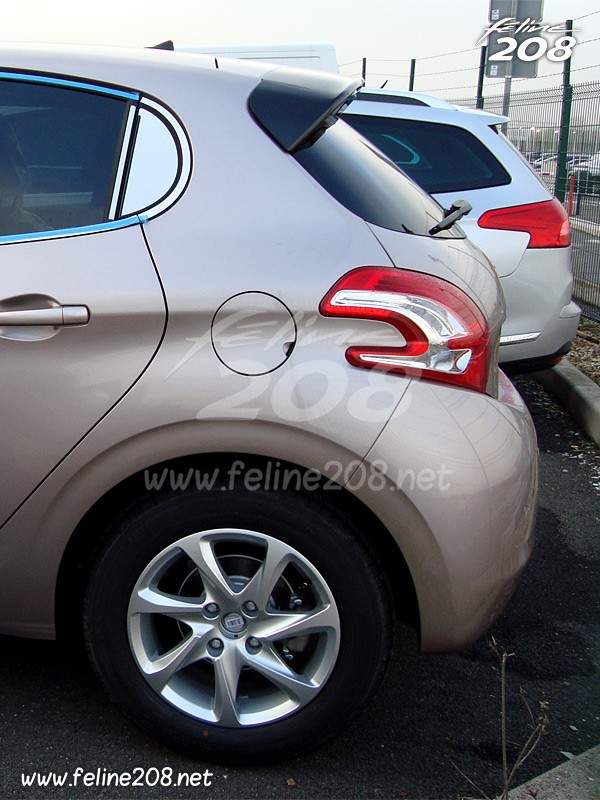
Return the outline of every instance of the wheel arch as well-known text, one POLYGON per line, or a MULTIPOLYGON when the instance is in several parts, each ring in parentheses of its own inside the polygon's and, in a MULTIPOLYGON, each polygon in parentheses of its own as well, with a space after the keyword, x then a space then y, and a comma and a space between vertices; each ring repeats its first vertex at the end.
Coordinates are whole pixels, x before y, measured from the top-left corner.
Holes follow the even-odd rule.
MULTIPOLYGON (((205 453, 166 460, 140 470, 119 482, 107 491, 89 508, 71 534, 61 560, 57 577, 55 599, 56 636, 62 641, 80 641, 80 610, 87 577, 95 556, 115 522, 156 489, 148 489, 144 477, 149 474, 162 475, 172 472, 177 475, 211 474, 215 469, 226 470, 238 460, 243 462, 245 471, 255 468, 265 470, 270 458, 250 453, 229 451, 205 453), (78 599, 73 603, 74 591, 78 599)), ((327 480, 322 474, 319 481, 308 494, 318 495, 318 499, 342 517, 358 531, 379 562, 392 593, 396 616, 404 622, 420 630, 417 596, 410 571, 399 547, 389 531, 370 508, 348 490, 338 484, 340 490, 330 491, 323 487, 327 480)), ((278 470, 297 471, 302 477, 312 470, 297 463, 277 459, 278 470)))

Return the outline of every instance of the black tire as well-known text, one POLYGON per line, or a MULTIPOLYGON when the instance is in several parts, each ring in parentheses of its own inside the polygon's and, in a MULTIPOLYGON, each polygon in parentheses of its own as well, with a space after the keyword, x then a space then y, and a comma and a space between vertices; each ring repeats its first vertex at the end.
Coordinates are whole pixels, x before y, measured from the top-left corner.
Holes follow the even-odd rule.
POLYGON ((377 562, 349 521, 314 496, 293 492, 250 491, 240 486, 209 491, 164 492, 141 501, 132 513, 115 524, 94 563, 89 577, 84 607, 84 629, 91 660, 111 696, 137 724, 165 744, 188 755, 239 764, 268 763, 312 749, 337 732, 366 705, 381 683, 390 654, 392 615, 390 595, 377 562), (264 608, 258 608, 254 616, 234 598, 232 607, 200 556, 197 568, 177 543, 195 556, 210 538, 209 553, 216 553, 226 581, 238 593, 248 583, 270 592, 264 608), (141 670, 154 645, 161 654, 192 646, 193 632, 196 662, 174 673, 161 689, 165 676, 147 678, 141 670), (148 612, 139 597, 150 597, 152 610, 157 599, 148 586, 168 595, 177 595, 196 607, 184 619, 148 612), (283 626, 297 614, 310 617, 308 634, 263 641, 275 613, 283 626), (267 578, 267 553, 288 552, 291 562, 271 591, 267 578), (217 693, 217 685, 227 688, 234 682, 235 664, 247 657, 251 666, 241 670, 236 701, 227 703, 227 692, 217 693), (222 600, 216 617, 206 618, 210 598, 222 600), (325 629, 314 631, 313 615, 323 608, 325 629), (296 693, 290 670, 303 684, 296 693), (270 678, 281 670, 284 676, 276 685, 270 678), (221 640, 222 652, 214 650, 215 639, 221 640), (158 680, 158 688, 151 687, 149 680, 158 680), (209 640, 204 630, 212 625, 209 640), (169 692, 168 700, 159 691, 169 692))

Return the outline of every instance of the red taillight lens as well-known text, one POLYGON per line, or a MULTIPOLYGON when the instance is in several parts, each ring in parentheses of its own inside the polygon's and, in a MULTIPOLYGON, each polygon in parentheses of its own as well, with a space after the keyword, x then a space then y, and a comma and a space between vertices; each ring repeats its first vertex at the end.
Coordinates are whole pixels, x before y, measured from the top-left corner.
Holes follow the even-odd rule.
POLYGON ((530 234, 529 248, 545 248, 566 247, 571 244, 571 237, 569 221, 566 211, 557 198, 548 201, 490 210, 486 212, 479 218, 478 223, 480 227, 493 229, 522 231, 530 234))
POLYGON ((396 347, 352 346, 346 350, 346 358, 353 366, 376 369, 447 383, 482 392, 486 390, 491 357, 490 331, 484 316, 476 304, 461 290, 447 281, 423 273, 380 267, 360 267, 347 273, 330 289, 320 303, 319 310, 325 317, 341 317, 385 322, 395 327, 405 341, 396 347))

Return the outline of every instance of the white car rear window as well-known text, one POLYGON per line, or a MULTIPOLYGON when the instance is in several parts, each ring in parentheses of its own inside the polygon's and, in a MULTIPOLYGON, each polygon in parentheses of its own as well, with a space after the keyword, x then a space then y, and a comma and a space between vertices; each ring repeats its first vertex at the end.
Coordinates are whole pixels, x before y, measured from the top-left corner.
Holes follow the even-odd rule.
POLYGON ((394 118, 353 114, 346 114, 344 119, 383 152, 399 167, 428 192, 434 193, 456 192, 505 185, 511 183, 511 177, 499 161, 477 137, 463 128, 446 124, 394 118))

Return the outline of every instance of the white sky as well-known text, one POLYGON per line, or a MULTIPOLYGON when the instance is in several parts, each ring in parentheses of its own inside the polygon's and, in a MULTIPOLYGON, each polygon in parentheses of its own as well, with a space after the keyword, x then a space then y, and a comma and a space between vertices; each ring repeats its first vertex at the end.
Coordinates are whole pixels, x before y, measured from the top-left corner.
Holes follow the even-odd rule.
MULTIPOLYGON (((168 39, 181 43, 220 44, 250 42, 328 41, 334 43, 343 74, 360 73, 360 58, 368 58, 367 85, 378 86, 388 77, 390 88, 407 88, 407 76, 408 64, 392 60, 417 58, 474 47, 487 22, 489 0, 312 0, 140 0, 99 0, 93 3, 70 0, 29 0, 2 4, 2 36, 5 40, 86 43, 126 46, 146 46, 168 39)), ((470 96, 468 86, 476 84, 478 51, 418 63, 415 89, 440 93, 448 97, 470 96), (458 69, 468 70, 454 74, 449 71, 458 69)), ((599 0, 544 0, 544 23, 556 23, 600 10, 599 0)), ((572 60, 573 82, 600 79, 600 68, 580 69, 600 62, 600 41, 576 46, 572 60)), ((600 37, 600 13, 575 23, 581 29, 575 34, 579 41, 600 37)), ((560 75, 550 78, 513 82, 513 90, 542 87, 560 82, 560 75)), ((548 62, 545 58, 540 61, 540 75, 558 72, 562 66, 548 62)))

